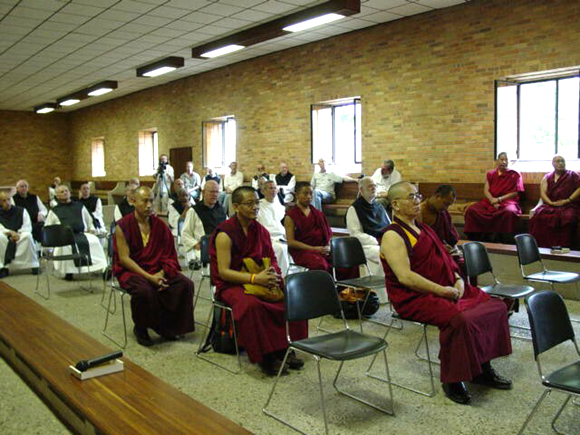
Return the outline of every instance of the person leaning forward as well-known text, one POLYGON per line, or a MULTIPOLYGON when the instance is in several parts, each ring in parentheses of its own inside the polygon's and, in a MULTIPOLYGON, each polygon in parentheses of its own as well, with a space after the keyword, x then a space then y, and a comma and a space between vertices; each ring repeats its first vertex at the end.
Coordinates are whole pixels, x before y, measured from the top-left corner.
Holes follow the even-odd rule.
POLYGON ((394 222, 386 229, 381 242, 381 255, 390 301, 397 312, 404 318, 437 326, 440 331, 440 354, 441 368, 440 375, 444 391, 448 398, 460 404, 468 404, 471 398, 464 382, 469 381, 499 389, 511 389, 511 381, 498 375, 489 363, 493 359, 510 354, 512 350, 508 323, 507 306, 502 300, 492 298, 477 287, 464 282, 459 273, 459 268, 435 233, 427 226, 416 221, 420 213, 420 197, 415 187, 407 182, 399 182, 390 188, 389 199, 394 211, 394 222))
POLYGON ((194 286, 193 282, 181 274, 172 234, 167 225, 159 218, 153 215, 153 192, 147 187, 139 187, 134 194, 135 211, 117 222, 114 250, 113 272, 120 284, 131 296, 131 308, 135 335, 139 344, 150 347, 153 342, 148 332, 148 327, 167 340, 174 340, 179 336, 194 331, 193 302, 194 286))
MULTIPOLYGON (((232 203, 236 214, 218 226, 210 239, 211 276, 217 290, 216 297, 231 307, 236 324, 238 344, 245 349, 251 362, 258 363, 265 374, 272 376, 276 375, 281 366, 288 344, 286 336, 284 301, 268 302, 245 292, 245 285, 255 284, 272 289, 276 287, 283 289, 284 284, 268 232, 257 220, 260 203, 257 194, 253 188, 248 186, 242 186, 235 189, 232 194, 232 203), (242 265, 250 260, 263 267, 265 258, 270 262, 270 267, 253 274, 242 270, 242 265)), ((307 321, 290 322, 289 334, 293 341, 308 337, 308 328, 307 321)), ((291 353, 287 361, 289 369, 300 369, 304 362, 291 353)))

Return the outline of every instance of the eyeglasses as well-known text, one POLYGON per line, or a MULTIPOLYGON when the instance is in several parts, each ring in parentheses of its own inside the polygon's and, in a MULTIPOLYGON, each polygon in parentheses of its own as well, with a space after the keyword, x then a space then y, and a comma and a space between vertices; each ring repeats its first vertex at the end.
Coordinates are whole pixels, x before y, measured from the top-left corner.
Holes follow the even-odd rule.
POLYGON ((403 200, 420 201, 418 202, 422 201, 423 197, 420 193, 411 193, 406 197, 402 197, 393 199, 392 201, 399 200, 403 200))
POLYGON ((256 206, 254 207, 259 207, 260 203, 260 201, 258 200, 254 201, 249 201, 240 203, 240 205, 242 205, 250 208, 256 206))

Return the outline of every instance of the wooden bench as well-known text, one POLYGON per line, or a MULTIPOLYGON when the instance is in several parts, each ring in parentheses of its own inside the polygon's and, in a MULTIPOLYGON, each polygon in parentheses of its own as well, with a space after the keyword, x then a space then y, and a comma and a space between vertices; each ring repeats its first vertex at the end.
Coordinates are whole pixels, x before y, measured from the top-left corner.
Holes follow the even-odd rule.
MULTIPOLYGON (((549 248, 539 248, 540 254, 543 260, 550 260, 575 263, 580 263, 580 251, 576 251, 572 250, 568 253, 564 254, 553 254, 549 248)), ((515 245, 509 244, 482 242, 489 253, 496 254, 513 256, 517 256, 517 249, 515 245)), ((469 242, 469 240, 459 240, 458 245, 462 245, 469 242)))
MULTIPOLYGON (((108 194, 116 188, 119 181, 111 180, 98 180, 96 181, 92 181, 94 187, 91 193, 101 199, 103 205, 115 205, 121 202, 125 193, 123 188, 123 190, 112 195, 113 204, 110 203, 108 194)), ((72 180, 71 183, 71 194, 76 198, 81 185, 87 181, 72 180)), ((152 180, 142 180, 140 185, 151 187, 153 187, 154 181, 152 180)), ((127 182, 124 179, 123 182, 127 182)))
POLYGON ((335 185, 336 200, 335 203, 322 205, 322 210, 328 219, 331 226, 335 227, 344 228, 346 227, 345 217, 348 209, 357 197, 358 193, 358 181, 344 181, 343 183, 339 183, 335 185))
POLYGON ((98 356, 111 352, 107 347, 63 320, 5 283, 0 283, 0 354, 73 432, 83 434, 207 434, 248 434, 248 431, 161 380, 124 357, 125 371, 84 381, 80 381, 69 373, 68 366, 80 360, 98 356))

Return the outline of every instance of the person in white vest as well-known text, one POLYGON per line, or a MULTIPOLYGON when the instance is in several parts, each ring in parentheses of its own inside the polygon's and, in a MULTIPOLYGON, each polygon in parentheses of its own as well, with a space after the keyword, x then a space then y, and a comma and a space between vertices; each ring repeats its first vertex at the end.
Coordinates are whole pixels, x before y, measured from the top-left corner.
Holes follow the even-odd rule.
POLYGON ((285 208, 277 199, 277 189, 275 181, 270 180, 263 182, 262 191, 264 198, 260 200, 260 206, 257 221, 267 229, 271 237, 271 242, 283 277, 286 275, 289 267, 289 256, 284 227, 281 222, 285 215, 285 208))

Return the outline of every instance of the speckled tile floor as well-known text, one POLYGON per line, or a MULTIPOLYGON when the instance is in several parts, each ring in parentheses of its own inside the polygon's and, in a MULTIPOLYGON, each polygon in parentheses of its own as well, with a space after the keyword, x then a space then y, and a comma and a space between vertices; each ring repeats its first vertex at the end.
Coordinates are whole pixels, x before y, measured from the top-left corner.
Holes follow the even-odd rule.
MULTIPOLYGON (((510 391, 495 391, 476 386, 469 387, 474 399, 470 406, 457 405, 445 398, 436 380, 436 397, 428 398, 394 387, 395 417, 385 415, 338 395, 332 388, 332 380, 337 364, 325 361, 322 365, 331 434, 366 434, 393 433, 413 435, 438 434, 515 434, 542 391, 538 378, 530 342, 513 339, 513 355, 494 361, 499 372, 513 379, 515 388, 510 391)), ((243 356, 243 373, 233 375, 195 357, 195 352, 204 331, 200 326, 197 331, 176 342, 162 343, 151 348, 142 348, 130 334, 125 355, 167 382, 253 432, 261 434, 288 434, 296 433, 260 412, 273 383, 243 356)), ((69 432, 4 361, 0 361, 0 434, 59 434, 69 432)), ((105 312, 100 306, 101 288, 91 295, 78 288, 78 284, 53 279, 52 298, 47 302, 34 295, 35 278, 27 274, 7 277, 6 282, 87 333, 113 348, 113 344, 101 335, 105 312)), ((310 433, 324 433, 319 406, 315 364, 308 359, 305 368, 282 379, 273 403, 281 415, 290 419, 303 430, 310 433)), ((420 328, 411 324, 402 331, 392 331, 388 338, 389 346, 388 354, 392 378, 423 387, 428 386, 427 365, 415 359, 412 353, 420 337, 420 328)), ((346 365, 344 375, 344 386, 378 401, 386 400, 387 385, 363 376, 370 360, 369 358, 346 365)), ((545 404, 530 424, 527 434, 549 434, 552 416, 564 399, 562 394, 554 393, 545 400, 545 404)), ((505 282, 521 282, 516 257, 491 256, 497 273, 505 282)), ((569 405, 561 418, 562 428, 573 434, 580 433, 580 407, 569 405)), ((572 354, 572 345, 550 355, 549 363, 556 365, 572 354)), ((201 299, 195 313, 199 320, 206 318, 210 305, 201 299)), ((571 315, 580 316, 580 302, 567 300, 571 315)), ((381 336, 384 328, 366 323, 365 332, 381 336)), ((429 333, 433 356, 437 351, 437 332, 432 328, 429 333)), ((551 267, 578 271, 577 265, 550 263, 551 267)), ((234 363, 232 356, 209 354, 213 358, 228 363, 234 363)), ((329 318, 324 325, 332 329, 339 327, 338 321, 329 318)), ((521 312, 514 317, 515 322, 527 322, 525 313, 521 312)), ((112 324, 112 332, 122 333, 120 321, 112 324)), ((314 335, 316 322, 310 322, 310 331, 314 335)), ((563 291, 570 296, 575 292, 572 287, 563 291)), ((386 310, 381 310, 379 317, 386 317, 386 310)), ((199 276, 194 277, 198 289, 199 276)), ((208 288, 204 285, 203 292, 207 294, 208 288)), ((357 326, 357 322, 351 321, 351 326, 357 326)), ((436 378, 439 372, 435 367, 436 378)))

